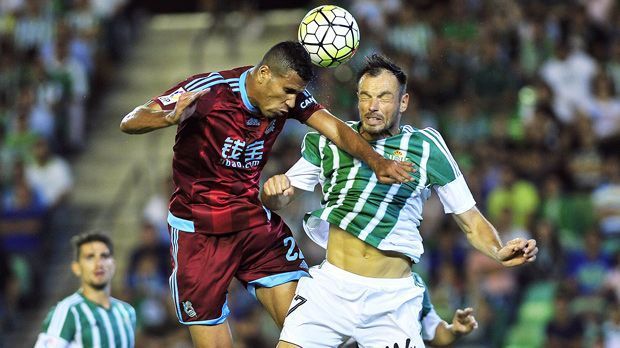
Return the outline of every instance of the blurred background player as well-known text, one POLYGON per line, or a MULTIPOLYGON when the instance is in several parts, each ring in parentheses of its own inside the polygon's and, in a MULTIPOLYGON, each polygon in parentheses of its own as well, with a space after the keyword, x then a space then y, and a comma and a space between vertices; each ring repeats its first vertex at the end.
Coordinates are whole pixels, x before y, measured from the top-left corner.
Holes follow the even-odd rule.
POLYGON ((385 159, 374 152, 363 139, 322 107, 305 88, 314 75, 309 55, 299 43, 288 41, 273 46, 256 67, 247 66, 224 71, 195 75, 176 85, 144 106, 137 107, 122 120, 121 129, 128 133, 142 133, 178 124, 173 163, 173 177, 176 188, 172 196, 167 220, 171 231, 173 267, 170 284, 179 322, 188 325, 195 346, 222 347, 232 345, 228 325, 227 290, 233 277, 238 278, 269 312, 280 327, 293 295, 297 280, 306 275, 307 265, 290 231, 280 217, 263 208, 258 198, 260 173, 268 158, 270 150, 287 119, 294 118, 316 129, 343 149, 366 161, 383 182, 408 181, 407 166, 385 159))
POLYGON ((423 346, 419 327, 414 324, 421 309, 424 287, 411 281, 411 266, 418 262, 423 252, 422 239, 419 233, 423 206, 434 187, 446 212, 452 214, 471 244, 478 250, 505 266, 514 266, 535 261, 537 251, 535 239, 516 238, 503 244, 494 228, 478 210, 463 176, 438 132, 432 128, 416 129, 407 125, 401 126, 401 115, 408 107, 409 95, 405 92, 407 77, 403 70, 383 56, 372 54, 358 74, 358 101, 360 122, 349 124, 379 152, 387 158, 414 163, 415 172, 412 183, 381 185, 368 167, 339 150, 317 132, 306 135, 302 148, 302 157, 286 174, 272 177, 264 185, 261 197, 266 207, 277 211, 295 199, 296 187, 310 192, 320 182, 324 191, 323 207, 306 215, 303 225, 309 237, 327 250, 326 261, 310 270, 311 278, 301 279, 286 319, 279 346, 314 346, 335 347, 352 337, 363 347, 385 346, 410 339, 413 346, 423 346))
POLYGON ((71 266, 71 270, 80 280, 80 288, 77 292, 61 301, 50 310, 43 324, 43 330, 39 336, 34 348, 71 347, 75 346, 92 347, 120 347, 129 348, 134 346, 135 342, 136 314, 132 306, 110 296, 110 283, 115 272, 115 264, 113 256, 113 245, 108 236, 100 232, 88 232, 76 236, 71 240, 75 251, 75 259, 71 266))
POLYGON ((413 278, 416 283, 420 284, 425 288, 422 303, 422 309, 420 313, 420 321, 422 330, 421 335, 425 343, 434 346, 449 346, 459 338, 470 333, 479 326, 473 314, 473 308, 456 309, 451 322, 449 323, 441 319, 435 310, 431 300, 430 292, 425 283, 419 274, 413 272, 413 278))

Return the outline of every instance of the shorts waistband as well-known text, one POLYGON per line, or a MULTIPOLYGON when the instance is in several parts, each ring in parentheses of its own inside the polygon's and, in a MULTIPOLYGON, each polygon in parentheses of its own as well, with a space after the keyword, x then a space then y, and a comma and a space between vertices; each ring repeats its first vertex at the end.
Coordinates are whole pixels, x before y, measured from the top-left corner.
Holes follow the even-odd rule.
POLYGON ((336 266, 330 263, 325 259, 322 264, 316 267, 346 282, 351 282, 364 285, 364 286, 374 288, 402 288, 411 286, 414 281, 412 272, 408 277, 400 278, 378 278, 361 276, 347 271, 336 266))
POLYGON ((185 232, 195 232, 194 224, 193 221, 188 220, 177 217, 174 215, 169 211, 168 213, 167 220, 168 224, 172 227, 185 232))

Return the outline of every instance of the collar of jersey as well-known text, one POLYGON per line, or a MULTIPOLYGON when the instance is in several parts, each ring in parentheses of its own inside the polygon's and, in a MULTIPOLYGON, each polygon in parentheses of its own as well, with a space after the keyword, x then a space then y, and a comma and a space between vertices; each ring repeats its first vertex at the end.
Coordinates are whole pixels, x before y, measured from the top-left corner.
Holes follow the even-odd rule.
POLYGON ((241 95, 242 101, 245 106, 250 112, 254 113, 258 113, 259 110, 256 107, 252 105, 248 97, 246 87, 246 80, 248 72, 252 70, 254 68, 251 68, 242 73, 239 79, 239 88, 241 95))

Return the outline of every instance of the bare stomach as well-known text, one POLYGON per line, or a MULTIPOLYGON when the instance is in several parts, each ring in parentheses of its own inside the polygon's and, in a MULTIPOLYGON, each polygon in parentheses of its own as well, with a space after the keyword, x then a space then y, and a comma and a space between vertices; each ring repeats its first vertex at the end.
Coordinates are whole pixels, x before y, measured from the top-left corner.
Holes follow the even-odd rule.
POLYGON ((331 224, 328 242, 327 255, 327 261, 337 267, 361 276, 376 278, 403 278, 411 276, 412 261, 407 257, 399 253, 382 251, 366 243, 355 236, 331 224))

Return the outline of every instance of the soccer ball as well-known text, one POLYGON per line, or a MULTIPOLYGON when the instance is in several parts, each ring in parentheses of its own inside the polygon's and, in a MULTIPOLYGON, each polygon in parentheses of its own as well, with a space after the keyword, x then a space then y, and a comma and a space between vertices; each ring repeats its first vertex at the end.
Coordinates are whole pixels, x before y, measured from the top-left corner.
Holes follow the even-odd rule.
POLYGON ((330 5, 323 5, 308 12, 302 20, 298 30, 298 40, 303 45, 310 55, 312 62, 317 65, 323 67, 335 67, 348 60, 352 57, 358 48, 360 35, 358 26, 353 16, 347 11, 341 7, 330 5))

